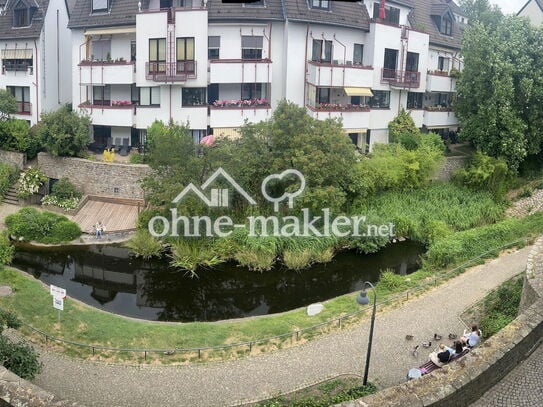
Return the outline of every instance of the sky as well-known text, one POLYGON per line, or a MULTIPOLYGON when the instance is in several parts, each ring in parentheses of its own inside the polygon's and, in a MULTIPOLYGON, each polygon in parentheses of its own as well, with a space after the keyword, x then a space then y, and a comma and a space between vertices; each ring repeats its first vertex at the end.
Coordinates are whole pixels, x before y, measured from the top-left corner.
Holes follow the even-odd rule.
POLYGON ((528 0, 490 0, 490 3, 497 5, 501 8, 503 13, 506 14, 513 13, 517 13, 520 9, 526 2, 528 0))

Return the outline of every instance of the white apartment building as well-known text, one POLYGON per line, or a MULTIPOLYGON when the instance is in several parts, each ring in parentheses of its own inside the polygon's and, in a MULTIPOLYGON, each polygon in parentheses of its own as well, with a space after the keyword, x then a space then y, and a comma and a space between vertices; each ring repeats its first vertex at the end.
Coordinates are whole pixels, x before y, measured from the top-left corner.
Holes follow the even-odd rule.
POLYGON ((38 122, 41 113, 55 110, 61 105, 71 101, 71 33, 67 27, 69 18, 67 2, 63 0, 0 0, 0 55, 1 61, 0 88, 9 90, 16 97, 18 110, 15 117, 26 120, 32 125, 38 122))
POLYGON ((374 142, 388 142, 388 124, 402 108, 409 109, 418 127, 443 132, 457 129, 458 123, 451 109, 455 92, 455 78, 449 74, 453 68, 460 69, 459 48, 464 16, 458 6, 448 0, 387 1, 385 19, 379 18, 379 1, 350 3, 321 0, 260 0, 245 4, 223 3, 219 0, 77 0, 69 24, 72 33, 73 105, 91 116, 95 147, 127 145, 135 147, 144 142, 147 127, 155 120, 187 123, 196 141, 208 134, 235 136, 242 123, 269 119, 279 100, 287 99, 307 108, 309 114, 318 119, 341 118, 346 133, 361 149, 368 150, 374 142))

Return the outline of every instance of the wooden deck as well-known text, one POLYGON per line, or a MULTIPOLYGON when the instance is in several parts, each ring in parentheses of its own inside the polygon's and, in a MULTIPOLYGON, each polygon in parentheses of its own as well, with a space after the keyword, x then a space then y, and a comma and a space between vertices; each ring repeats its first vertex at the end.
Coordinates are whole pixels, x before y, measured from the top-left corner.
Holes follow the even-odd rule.
POLYGON ((98 222, 102 222, 106 233, 135 230, 138 216, 138 205, 133 205, 116 203, 93 200, 88 200, 85 204, 73 218, 73 221, 76 222, 84 233, 95 233, 93 226, 98 222))

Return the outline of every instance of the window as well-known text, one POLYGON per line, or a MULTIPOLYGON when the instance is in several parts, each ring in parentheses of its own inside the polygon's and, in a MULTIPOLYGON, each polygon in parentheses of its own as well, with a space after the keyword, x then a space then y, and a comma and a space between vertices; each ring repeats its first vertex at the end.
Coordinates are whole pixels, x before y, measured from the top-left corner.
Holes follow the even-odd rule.
POLYGON ((445 107, 450 107, 451 101, 450 94, 446 93, 438 93, 437 102, 438 102, 438 106, 445 107))
POLYGON ((109 8, 109 0, 92 0, 92 11, 95 12, 107 11, 109 8))
POLYGON ((406 68, 405 70, 409 72, 418 72, 419 58, 419 53, 407 52, 406 63, 406 68))
POLYGON ((195 56, 195 42, 193 37, 187 37, 185 38, 177 38, 177 52, 176 50, 177 58, 177 72, 195 73, 195 66, 194 62, 195 56))
POLYGON ((30 95, 30 87, 22 87, 8 86, 7 89, 15 98, 17 102, 17 113, 22 114, 27 114, 31 112, 30 95))
POLYGON ((106 106, 110 106, 111 102, 111 89, 109 85, 104 85, 106 86, 93 86, 93 104, 95 105, 106 106))
POLYGON ((330 1, 326 0, 309 0, 310 7, 314 9, 318 9, 329 10, 330 8, 330 1))
POLYGON ((33 66, 33 54, 32 49, 2 49, 1 52, 2 63, 3 71, 26 71, 33 66))
POLYGON ((371 108, 390 108, 390 91, 383 91, 373 90, 373 97, 370 98, 369 104, 371 108))
POLYGON ((423 93, 409 92, 408 91, 407 104, 407 108, 410 109, 421 109, 422 107, 423 97, 423 93))
POLYGON ((318 87, 316 97, 317 95, 317 104, 326 104, 330 103, 330 88, 319 88, 318 87))
POLYGON ((36 7, 29 8, 23 1, 18 2, 13 11, 13 27, 24 27, 30 25, 33 13, 35 11, 36 7))
POLYGON ((166 72, 166 38, 160 38, 158 39, 149 39, 149 72, 157 73, 158 72, 166 72))
POLYGON ((135 84, 132 84, 131 87, 131 103, 134 105, 139 105, 140 100, 139 89, 135 84))
POLYGON ((258 60, 262 58, 263 36, 242 36, 242 59, 258 60))
POLYGON ((160 87, 140 87, 139 90, 139 106, 160 106, 160 87))
POLYGON ((331 63, 332 59, 332 41, 327 41, 329 40, 324 41, 324 54, 323 51, 323 40, 317 40, 313 39, 312 57, 312 61, 331 63))
MULTIPOLYGON (((399 24, 400 18, 400 10, 399 8, 391 7, 386 7, 385 10, 385 19, 382 21, 386 21, 395 24, 399 24)), ((374 2, 373 13, 373 18, 375 19, 379 19, 380 3, 376 2, 374 2)))
POLYGON ((92 52, 91 57, 92 61, 102 61, 111 60, 111 40, 92 40, 91 45, 92 52))
POLYGON ((440 32, 443 34, 450 36, 452 35, 452 20, 449 18, 443 17, 442 20, 441 28, 440 32))
POLYGON ((206 88, 182 88, 182 106, 206 106, 206 88))
POLYGON ((383 74, 383 78, 389 79, 391 78, 395 78, 396 74, 396 65, 397 61, 398 51, 393 49, 385 49, 384 57, 384 61, 383 68, 384 66, 383 74))
POLYGON ((220 57, 220 36, 209 36, 208 39, 208 59, 219 59, 220 57))
POLYGON ((353 61, 354 64, 363 64, 363 44, 357 44, 355 42, 354 46, 353 61))
POLYGON ((449 58, 443 57, 439 56, 441 57, 438 57, 438 70, 448 72, 449 70, 449 58))
POLYGON ((137 41, 133 40, 131 42, 131 62, 135 62, 136 61, 136 57, 137 49, 136 42, 137 41))
POLYGON ((241 99, 243 100, 260 99, 262 98, 262 84, 260 83, 245 83, 247 84, 242 84, 241 91, 241 99))
POLYGON ((216 101, 219 100, 219 84, 209 84, 208 87, 208 104, 211 105, 216 101))

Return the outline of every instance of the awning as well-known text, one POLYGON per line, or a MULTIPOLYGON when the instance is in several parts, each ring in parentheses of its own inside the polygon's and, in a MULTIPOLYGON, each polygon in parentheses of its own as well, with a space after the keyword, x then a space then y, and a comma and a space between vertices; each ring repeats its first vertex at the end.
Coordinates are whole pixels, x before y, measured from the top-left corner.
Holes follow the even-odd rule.
POLYGON ((241 137, 241 135, 238 130, 240 129, 236 128, 213 128, 213 133, 215 137, 216 138, 225 137, 229 138, 236 139, 241 137))
POLYGON ((1 58, 4 59, 31 59, 33 58, 33 54, 32 49, 2 49, 1 52, 1 58))
POLYGON ((95 29, 90 29, 85 31, 84 35, 111 35, 116 34, 135 33, 136 31, 136 27, 117 27, 117 28, 95 29))
POLYGON ((346 94, 349 96, 366 96, 371 97, 374 95, 373 94, 370 88, 358 87, 345 87, 344 89, 346 94))
POLYGON ((346 133, 363 133, 363 134, 367 133, 367 129, 365 128, 355 128, 353 129, 349 128, 345 128, 344 131, 346 133))

